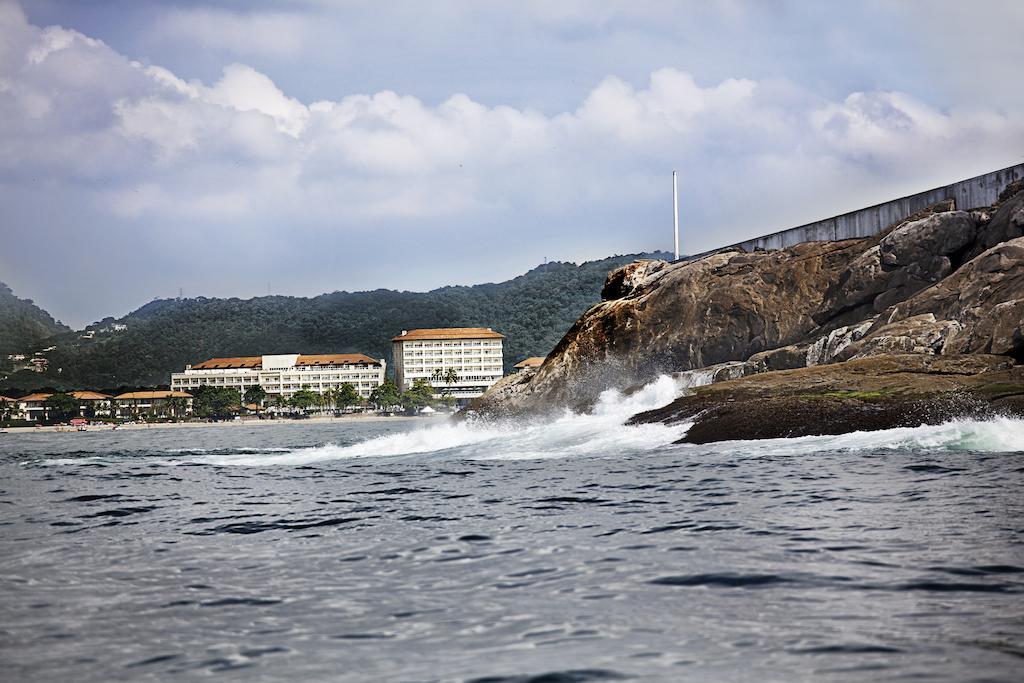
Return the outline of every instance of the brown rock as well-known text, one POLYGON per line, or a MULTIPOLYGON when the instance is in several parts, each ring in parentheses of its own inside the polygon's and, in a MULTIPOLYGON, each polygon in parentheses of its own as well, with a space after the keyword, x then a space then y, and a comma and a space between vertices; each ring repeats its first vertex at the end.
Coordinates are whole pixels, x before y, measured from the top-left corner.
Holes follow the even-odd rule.
MULTIPOLYGON (((586 407, 606 388, 630 386, 648 381, 662 373, 671 373, 732 360, 744 360, 759 352, 789 345, 807 336, 816 327, 809 314, 818 308, 823 291, 862 249, 863 240, 837 243, 807 243, 776 251, 753 253, 718 253, 693 261, 660 266, 630 264, 622 276, 613 273, 608 282, 629 283, 627 295, 595 305, 580 318, 551 353, 546 363, 516 397, 500 401, 512 412, 544 406, 586 407), (639 272, 648 272, 646 279, 637 278, 639 272)), ((488 396, 474 406, 477 410, 488 411, 488 396)), ((619 294, 625 287, 615 285, 608 294, 619 294)))
POLYGON ((1004 357, 979 354, 956 356, 892 355, 860 359, 835 364, 755 375, 698 388, 663 408, 636 415, 631 424, 695 422, 681 442, 702 443, 727 440, 795 437, 940 423, 956 417, 984 417, 998 413, 1023 415, 1024 402, 1024 366, 1013 366, 1013 361, 1004 357))
POLYGON ((657 260, 638 260, 612 271, 607 277, 602 289, 601 296, 602 300, 607 301, 623 298, 632 292, 639 284, 650 280, 651 276, 669 266, 668 262, 657 260))
MULTIPOLYGON (((1018 238, 990 248, 942 281, 894 307, 879 318, 888 324, 931 313, 935 320, 954 321, 961 327, 944 342, 943 353, 1000 353, 1024 360, 1024 289, 1024 238, 1018 238)), ((883 327, 869 334, 867 339, 886 333, 883 327)))

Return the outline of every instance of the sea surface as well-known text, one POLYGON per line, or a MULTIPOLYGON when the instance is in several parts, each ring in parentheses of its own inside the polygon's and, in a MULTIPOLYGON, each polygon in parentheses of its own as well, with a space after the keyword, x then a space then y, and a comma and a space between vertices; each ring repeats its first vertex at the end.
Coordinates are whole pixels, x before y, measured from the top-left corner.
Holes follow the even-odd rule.
POLYGON ((592 414, 517 425, 479 426, 423 420, 207 427, 129 431, 0 434, 0 680, 11 681, 209 680, 566 682, 620 680, 697 681, 1017 681, 1024 679, 1024 422, 995 420, 840 436, 694 446, 673 445, 687 426, 621 426, 632 412, 668 402, 680 388, 665 378, 627 398, 609 391, 592 414))

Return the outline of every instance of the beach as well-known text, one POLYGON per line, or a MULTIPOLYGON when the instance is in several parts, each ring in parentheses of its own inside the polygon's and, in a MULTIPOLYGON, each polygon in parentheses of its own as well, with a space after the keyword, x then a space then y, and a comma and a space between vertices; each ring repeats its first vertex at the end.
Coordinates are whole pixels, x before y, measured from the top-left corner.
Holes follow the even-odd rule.
POLYGON ((264 426, 296 424, 328 424, 333 423, 344 424, 366 422, 409 420, 439 421, 447 416, 442 414, 420 415, 412 415, 351 414, 343 416, 315 416, 299 419, 269 418, 264 419, 254 418, 244 418, 222 421, 190 421, 153 423, 105 424, 99 423, 86 425, 84 430, 76 426, 66 425, 41 425, 29 427, 8 427, 0 429, 0 433, 4 432, 11 433, 67 432, 72 433, 109 431, 207 427, 212 426, 235 427, 260 425, 264 426))

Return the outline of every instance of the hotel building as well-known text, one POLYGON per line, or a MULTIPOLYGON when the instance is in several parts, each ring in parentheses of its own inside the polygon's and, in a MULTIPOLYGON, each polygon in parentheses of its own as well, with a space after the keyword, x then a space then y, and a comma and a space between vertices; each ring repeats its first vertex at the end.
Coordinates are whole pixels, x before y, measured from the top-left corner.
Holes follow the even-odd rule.
POLYGON ((502 335, 488 328, 443 328, 405 331, 392 339, 396 385, 403 391, 409 389, 418 378, 428 381, 435 390, 435 397, 451 396, 463 404, 470 399, 478 397, 503 376, 503 362, 502 335), (454 371, 454 377, 448 377, 450 371, 454 371))
POLYGON ((188 391, 203 386, 235 388, 241 393, 253 386, 262 386, 270 399, 290 396, 302 389, 322 393, 329 389, 337 389, 343 384, 352 384, 361 398, 368 398, 373 390, 384 382, 386 363, 362 354, 323 354, 319 355, 281 354, 231 358, 215 358, 186 367, 185 371, 171 374, 171 390, 188 391))

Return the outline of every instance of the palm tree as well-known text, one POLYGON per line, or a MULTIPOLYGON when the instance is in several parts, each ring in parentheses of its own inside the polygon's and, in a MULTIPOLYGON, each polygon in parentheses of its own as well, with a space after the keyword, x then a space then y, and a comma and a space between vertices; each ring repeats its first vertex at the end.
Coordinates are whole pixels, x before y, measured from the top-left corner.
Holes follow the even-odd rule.
POLYGON ((187 402, 185 398, 181 397, 170 397, 165 404, 172 417, 181 417, 186 412, 187 402))
POLYGON ((454 368, 449 368, 444 375, 443 379, 446 386, 446 392, 449 393, 451 392, 451 385, 458 383, 460 379, 457 373, 454 368))

